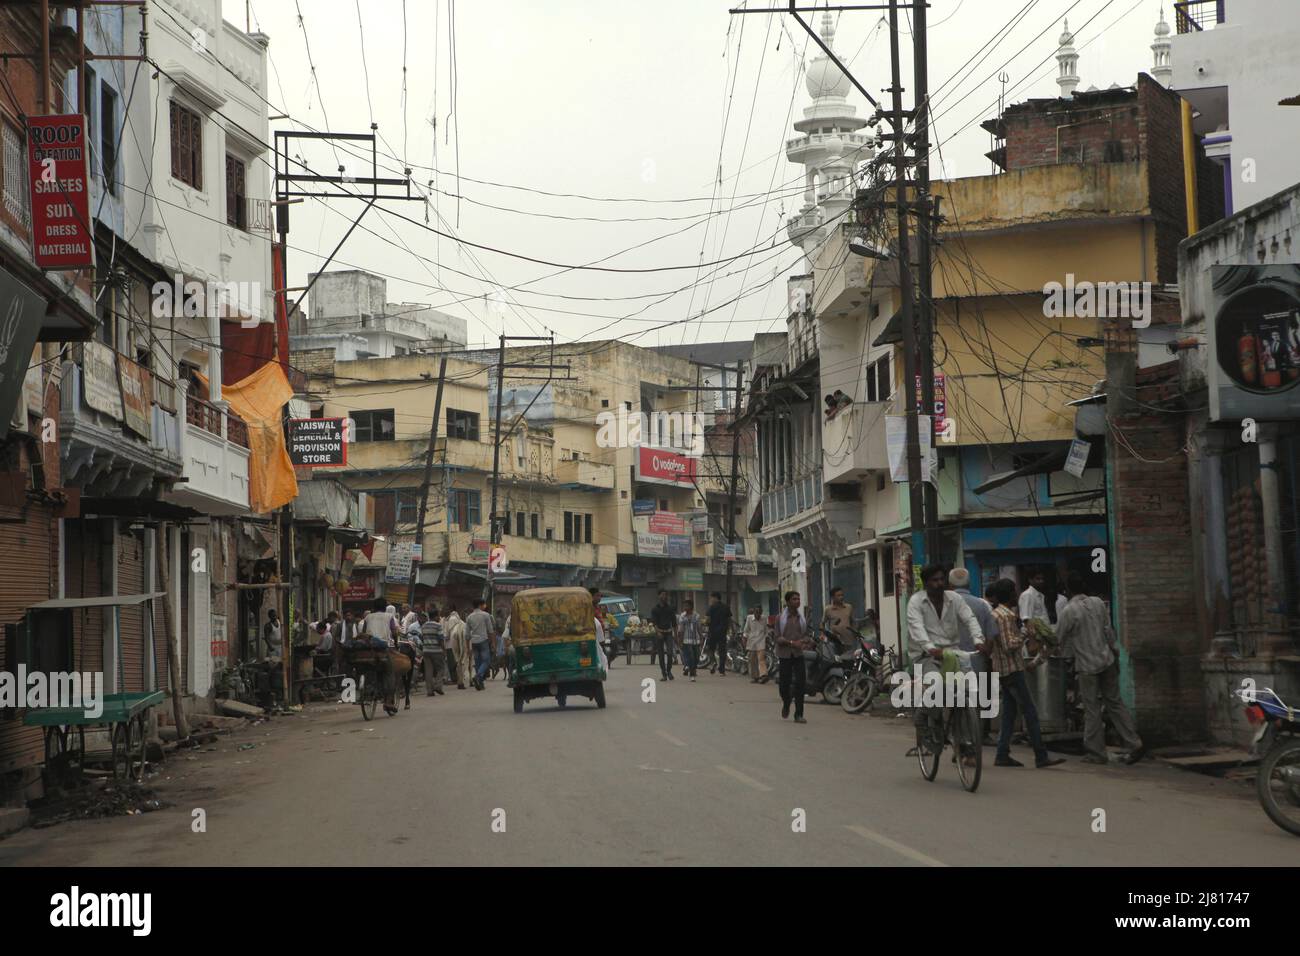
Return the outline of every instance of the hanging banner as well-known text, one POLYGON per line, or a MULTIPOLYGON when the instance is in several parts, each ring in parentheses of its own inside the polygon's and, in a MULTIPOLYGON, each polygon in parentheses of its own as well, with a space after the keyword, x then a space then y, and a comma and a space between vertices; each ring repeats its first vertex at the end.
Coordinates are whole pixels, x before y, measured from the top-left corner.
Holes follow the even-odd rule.
MULTIPOLYGON (((885 416, 886 428, 886 442, 892 480, 895 484, 908 482, 908 472, 906 450, 906 416, 885 416)), ((928 416, 918 416, 918 433, 921 455, 922 481, 930 481, 931 471, 931 439, 932 435, 928 416)))
POLYGON ((667 556, 667 535, 644 532, 636 532, 637 555, 662 556, 667 556))
POLYGON ((403 539, 389 538, 388 559, 385 572, 385 583, 408 583, 411 575, 412 567, 422 560, 422 546, 412 538, 403 539))
POLYGON ((323 467, 341 467, 347 465, 347 447, 344 438, 344 418, 290 418, 288 422, 288 450, 291 461, 296 466, 323 467))
POLYGON ((649 499, 635 499, 632 504, 632 514, 635 516, 642 516, 653 515, 657 509, 656 501, 649 499))
POLYGON ((28 167, 32 213, 32 243, 35 263, 42 270, 59 270, 92 267, 94 262, 89 195, 88 155, 84 113, 70 113, 27 117, 28 167))
POLYGON ((1077 478, 1082 478, 1087 462, 1091 446, 1089 442, 1078 439, 1072 441, 1064 468, 1065 472, 1077 478))
POLYGON ((118 356, 118 372, 124 424, 141 437, 148 439, 151 433, 153 382, 151 373, 140 365, 122 356, 118 356))
MULTIPOLYGON (((46 309, 46 300, 4 269, 0 267, 0 440, 7 436, 14 410, 24 389, 28 376, 28 368, 46 309)), ((37 392, 37 413, 41 411, 40 396, 37 392)))
POLYGON ((652 483, 676 485, 681 484, 692 485, 697 475, 697 459, 678 452, 642 446, 637 449, 636 480, 652 483))
POLYGON ((108 346, 96 341, 83 342, 82 379, 84 399, 88 407, 120 421, 124 416, 121 386, 119 381, 117 367, 117 353, 108 346))
POLYGON ((692 554, 692 539, 690 535, 669 534, 665 536, 667 556, 675 558, 690 558, 692 554))

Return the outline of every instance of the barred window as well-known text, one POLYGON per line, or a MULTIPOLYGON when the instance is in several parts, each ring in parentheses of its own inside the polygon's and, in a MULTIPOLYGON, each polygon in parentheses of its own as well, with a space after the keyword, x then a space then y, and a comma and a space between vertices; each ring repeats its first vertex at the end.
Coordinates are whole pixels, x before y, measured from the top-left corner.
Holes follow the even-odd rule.
POLYGON ((8 123, 0 123, 3 128, 3 150, 2 157, 3 179, 3 203, 7 212, 22 224, 23 228, 27 230, 31 229, 29 184, 28 183, 26 154, 20 132, 8 123))

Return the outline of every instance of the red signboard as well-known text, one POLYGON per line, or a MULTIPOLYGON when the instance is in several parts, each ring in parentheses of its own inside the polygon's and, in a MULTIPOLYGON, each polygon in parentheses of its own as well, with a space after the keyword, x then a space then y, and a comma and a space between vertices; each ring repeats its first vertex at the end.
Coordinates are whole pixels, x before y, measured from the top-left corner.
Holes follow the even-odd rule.
POLYGON ((657 512, 648 518, 648 528, 650 533, 665 534, 685 534, 685 522, 679 515, 669 512, 657 512))
POLYGON ((370 574, 356 573, 350 580, 349 586, 342 596, 343 602, 352 602, 369 601, 375 599, 375 577, 370 574))
POLYGON ((680 453, 666 450, 642 446, 638 450, 637 479, 641 481, 674 484, 683 483, 692 484, 697 476, 696 459, 680 453))
POLYGON ((88 151, 84 114, 80 113, 27 117, 28 151, 34 261, 39 268, 60 270, 94 266, 90 218, 88 151))

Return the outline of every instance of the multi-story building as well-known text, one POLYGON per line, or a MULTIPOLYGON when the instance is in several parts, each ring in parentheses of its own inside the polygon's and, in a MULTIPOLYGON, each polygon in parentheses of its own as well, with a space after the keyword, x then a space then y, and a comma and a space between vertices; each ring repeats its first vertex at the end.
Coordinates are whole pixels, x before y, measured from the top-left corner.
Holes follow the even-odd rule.
POLYGON ((337 270, 308 276, 311 289, 310 315, 295 314, 290 323, 291 345, 293 349, 304 350, 333 347, 339 360, 394 357, 432 349, 438 350, 467 344, 467 323, 464 319, 446 314, 425 304, 387 302, 387 279, 381 276, 358 270, 337 270))

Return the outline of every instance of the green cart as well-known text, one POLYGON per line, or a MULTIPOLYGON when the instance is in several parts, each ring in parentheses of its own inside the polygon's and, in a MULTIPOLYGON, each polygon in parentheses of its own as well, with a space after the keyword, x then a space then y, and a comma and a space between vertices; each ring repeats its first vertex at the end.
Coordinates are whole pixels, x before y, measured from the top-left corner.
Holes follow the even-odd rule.
POLYGON ((24 725, 44 727, 44 751, 46 772, 53 782, 62 783, 79 774, 84 767, 92 763, 109 764, 115 780, 142 781, 145 769, 145 748, 148 710, 165 700, 164 691, 106 694, 102 700, 103 710, 98 716, 89 717, 81 707, 41 708, 26 711, 23 718, 24 725), (87 727, 106 728, 111 748, 106 751, 86 751, 85 732, 87 727))

